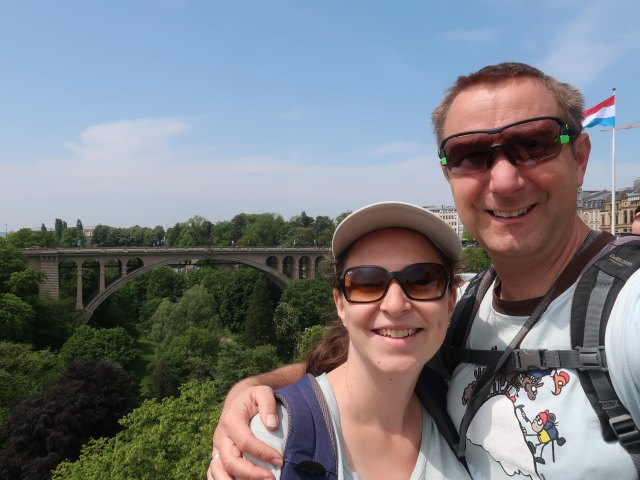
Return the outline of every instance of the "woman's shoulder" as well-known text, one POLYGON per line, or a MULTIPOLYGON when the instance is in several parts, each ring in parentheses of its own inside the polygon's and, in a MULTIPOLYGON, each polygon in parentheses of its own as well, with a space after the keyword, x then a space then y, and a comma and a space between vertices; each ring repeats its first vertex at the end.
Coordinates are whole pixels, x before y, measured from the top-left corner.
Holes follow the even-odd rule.
POLYGON ((419 462, 421 459, 425 463, 424 468, 426 472, 426 478, 454 480, 467 480, 470 478, 468 473, 438 429, 436 423, 430 414, 423 408, 423 424, 422 441, 419 462))
POLYGON ((253 434, 259 439, 282 453, 286 443, 286 433, 288 430, 289 417, 286 408, 279 402, 277 402, 277 412, 279 420, 279 426, 274 430, 270 430, 265 427, 260 418, 259 415, 255 415, 250 422, 250 428, 253 434))
MULTIPOLYGON (((279 420, 279 426, 274 430, 270 430, 265 427, 260 418, 259 415, 255 415, 250 422, 250 428, 255 437, 272 447, 283 454, 285 449, 289 420, 287 411, 279 401, 277 404, 277 412, 279 420)), ((280 474, 281 468, 260 460, 245 453, 244 457, 255 465, 266 469, 274 474, 276 480, 280 479, 280 474)))

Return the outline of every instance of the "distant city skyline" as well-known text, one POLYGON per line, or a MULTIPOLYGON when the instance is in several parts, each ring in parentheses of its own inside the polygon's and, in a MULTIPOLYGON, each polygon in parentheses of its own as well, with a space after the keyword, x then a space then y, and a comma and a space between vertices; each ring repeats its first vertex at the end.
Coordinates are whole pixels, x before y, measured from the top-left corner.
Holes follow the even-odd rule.
MULTIPOLYGON (((116 228, 129 228, 137 226, 151 228, 161 226, 166 230, 172 227, 177 223, 184 223, 196 215, 194 215, 170 224, 165 224, 161 223, 153 225, 136 224, 130 225, 109 225, 105 223, 98 223, 94 225, 82 224, 86 235, 88 230, 92 230, 98 225, 104 225, 116 228)), ((580 198, 584 198, 584 194, 606 192, 606 201, 610 201, 610 189, 586 189, 582 188, 580 198)), ((454 204, 443 204, 435 205, 420 205, 431 210, 446 210, 450 209, 456 212, 454 204)), ((638 186, 634 188, 634 186, 621 186, 615 190, 617 192, 640 191, 640 178, 637 179, 638 186)), ((39 226, 22 226, 13 230, 9 229, 8 233, 24 228, 28 228, 34 231, 40 231, 42 224, 39 226)), ((232 220, 234 216, 242 213, 249 214, 249 212, 238 212, 231 217, 211 222, 215 223, 232 220)), ((67 222, 67 226, 75 226, 75 221, 83 219, 77 219, 73 220, 67 219, 60 219, 67 222)), ((43 222, 48 232, 55 232, 55 228, 47 226, 47 222, 43 222)), ((285 221, 289 221, 293 217, 300 215, 301 211, 290 217, 283 216, 285 221)), ((462 234, 463 225, 460 222, 458 235, 462 234)), ((280 214, 277 212, 259 212, 255 214, 268 213, 280 214)), ((578 203, 578 209, 581 209, 580 203, 584 203, 579 198, 578 203)), ((4 236, 6 231, 1 231, 0 236, 4 236)), ((318 215, 314 215, 313 218, 324 215, 321 213, 318 215)), ((444 215, 440 215, 443 219, 447 220, 444 215)), ((343 210, 339 215, 348 211, 343 210)), ((335 217, 328 216, 334 221, 335 217)), ((448 219, 454 229, 453 223, 448 219)), ((55 218, 51 223, 55 223, 55 218)))

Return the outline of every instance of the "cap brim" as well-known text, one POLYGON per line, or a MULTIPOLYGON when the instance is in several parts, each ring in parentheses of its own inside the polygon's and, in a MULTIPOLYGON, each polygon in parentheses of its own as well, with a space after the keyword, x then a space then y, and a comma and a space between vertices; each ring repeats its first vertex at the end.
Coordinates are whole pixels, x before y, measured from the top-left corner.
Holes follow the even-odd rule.
POLYGON ((353 212, 342 221, 335 231, 332 242, 333 257, 337 256, 350 246, 354 241, 366 234, 384 228, 406 228, 419 232, 429 239, 447 257, 456 260, 460 257, 462 250, 460 239, 454 230, 440 218, 426 209, 416 205, 403 202, 390 201, 371 204, 353 212))

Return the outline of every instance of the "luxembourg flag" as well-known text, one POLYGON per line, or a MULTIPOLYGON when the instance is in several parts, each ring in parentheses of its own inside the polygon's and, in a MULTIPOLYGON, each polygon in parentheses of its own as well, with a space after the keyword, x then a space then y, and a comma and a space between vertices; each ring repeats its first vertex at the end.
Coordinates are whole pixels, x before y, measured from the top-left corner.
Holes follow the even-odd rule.
POLYGON ((589 128, 598 125, 615 127, 615 94, 597 105, 584 111, 583 114, 584 118, 582 124, 584 128, 589 128))

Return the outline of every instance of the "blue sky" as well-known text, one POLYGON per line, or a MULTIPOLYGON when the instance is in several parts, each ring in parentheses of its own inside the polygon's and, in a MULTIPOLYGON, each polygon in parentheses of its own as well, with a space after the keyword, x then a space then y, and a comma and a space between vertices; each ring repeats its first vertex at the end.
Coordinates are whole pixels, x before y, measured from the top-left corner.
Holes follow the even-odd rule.
MULTIPOLYGON (((277 212, 287 219, 302 212, 333 217, 373 201, 396 199, 427 205, 452 204, 451 194, 439 171, 429 118, 442 93, 457 76, 500 61, 525 61, 583 90, 587 108, 607 98, 617 87, 617 125, 640 123, 640 3, 636 0, 536 0, 397 1, 365 0, 126 0, 92 1, 4 0, 0 9, 0 230, 53 225, 56 217, 73 224, 79 217, 85 225, 170 226, 197 214, 217 223, 240 213, 277 212)), ((640 129, 617 132, 616 186, 629 186, 640 174, 640 129)), ((611 134, 590 128, 593 148, 585 189, 611 188, 611 134)))

